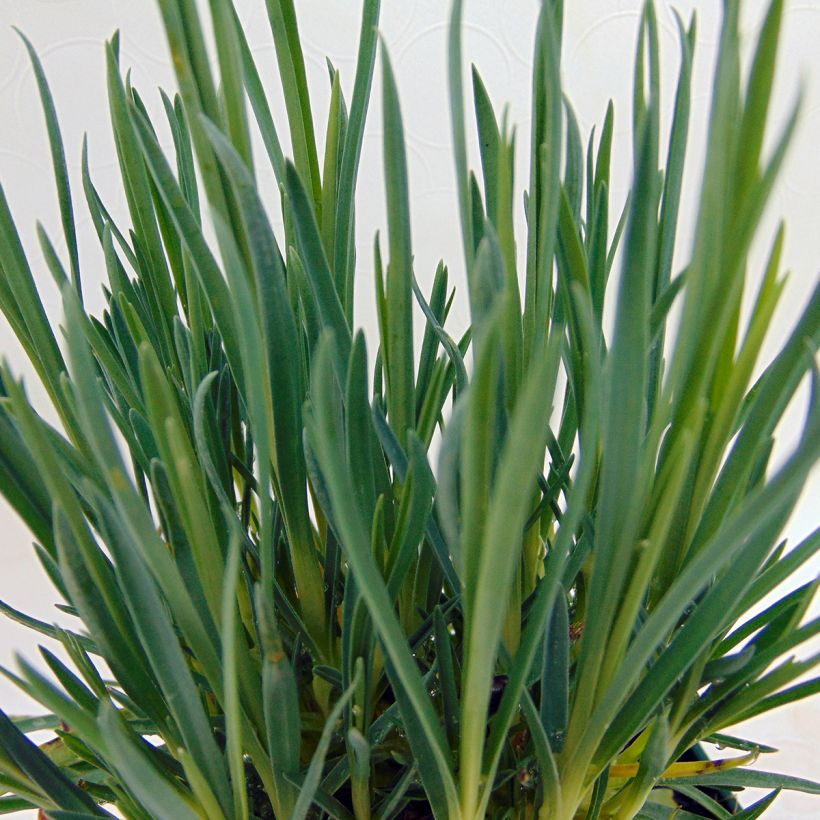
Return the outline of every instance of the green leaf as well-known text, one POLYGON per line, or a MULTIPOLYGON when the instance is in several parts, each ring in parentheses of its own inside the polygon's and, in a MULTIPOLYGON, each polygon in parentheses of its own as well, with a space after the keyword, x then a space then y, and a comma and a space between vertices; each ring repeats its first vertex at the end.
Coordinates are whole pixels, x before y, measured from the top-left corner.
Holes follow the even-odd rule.
POLYGON ((451 124, 459 207, 468 282, 472 288, 471 274, 473 266, 474 242, 472 227, 472 207, 470 193, 465 123, 462 66, 462 30, 463 0, 454 0, 451 8, 448 41, 448 80, 451 124))
MULTIPOLYGON (((434 328, 425 309, 425 304, 437 324, 442 325, 446 320, 448 310, 447 297, 449 274, 445 263, 441 260, 437 266, 430 294, 429 301, 425 299, 424 305, 418 302, 428 320, 425 327, 419 360, 416 384, 416 408, 418 414, 422 408, 436 368, 438 347, 441 342, 441 337, 434 328)), ((414 289, 417 299, 420 292, 417 281, 414 281, 414 289)))
POLYGON ((564 744, 568 719, 570 646, 567 604, 564 596, 560 594, 556 596, 548 628, 544 635, 543 650, 543 666, 541 676, 541 693, 540 716, 554 753, 560 753, 564 744))
POLYGON ((387 52, 383 47, 382 53, 383 95, 384 167, 390 256, 387 271, 386 296, 386 326, 387 338, 381 341, 386 355, 387 397, 388 417, 400 441, 406 446, 408 433, 415 425, 415 411, 412 303, 413 279, 408 170, 402 119, 395 79, 387 52))
POLYGON ((603 806, 609 779, 609 769, 607 769, 596 779, 590 802, 590 807, 585 820, 599 820, 601 810, 603 806))
POLYGON ((285 159, 272 115, 268 98, 246 36, 242 28, 235 6, 232 4, 231 11, 234 21, 242 65, 245 88, 267 153, 277 181, 280 185, 284 184, 285 168, 285 159))
MULTIPOLYGON (((739 712, 740 719, 745 720, 779 707, 816 695, 820 690, 820 678, 816 677, 763 698, 739 712)), ((798 666, 796 677, 803 674, 808 666, 805 666, 798 666)))
MULTIPOLYGON (((344 145, 345 131, 345 112, 339 72, 334 70, 331 80, 331 98, 328 118, 322 181, 321 232, 327 260, 335 260, 335 248, 334 250, 338 175, 338 170, 344 145)), ((336 278, 338 292, 344 294, 344 283, 339 281, 338 272, 334 271, 336 278)))
POLYGON ((174 391, 157 358, 154 348, 144 342, 140 347, 140 374, 146 401, 149 420, 155 433, 157 444, 187 537, 207 601, 215 621, 219 619, 224 561, 223 549, 218 540, 213 513, 209 506, 205 483, 189 436, 187 422, 182 416, 174 391))
POLYGON ((487 207, 487 217, 494 225, 498 226, 498 209, 497 190, 494 183, 498 175, 499 145, 500 136, 495 113, 486 88, 475 65, 473 65, 472 70, 473 93, 480 152, 483 173, 485 198, 487 207))
POLYGON ((602 442, 603 453, 595 534, 596 559, 589 590, 591 602, 578 667, 578 686, 569 732, 576 732, 580 721, 585 722, 594 703, 606 644, 629 567, 628 555, 635 542, 641 509, 641 450, 647 422, 646 394, 648 374, 647 360, 651 298, 652 261, 657 245, 657 108, 659 101, 653 93, 647 114, 636 133, 635 178, 612 343, 605 367, 603 435, 602 442))
POLYGON ((190 130, 181 97, 177 94, 172 102, 163 92, 162 97, 168 119, 172 129, 177 161, 178 175, 182 186, 186 193, 187 200, 195 214, 199 214, 199 196, 198 183, 196 176, 190 130))
POLYGON ((77 785, 69 780, 51 760, 16 727, 2 710, 0 710, 0 742, 4 750, 21 770, 57 805, 70 810, 85 811, 94 816, 102 816, 106 815, 77 785))
POLYGON ((331 741, 340 721, 345 707, 352 697, 360 681, 361 668, 357 668, 356 673, 350 685, 334 705, 325 723, 315 751, 305 777, 300 786, 299 797, 293 809, 291 816, 292 820, 304 820, 313 802, 316 790, 319 785, 324 763, 331 741))
POLYGON ((64 361, 49 323, 7 201, 4 190, 0 184, 0 307, 35 368, 64 422, 70 422, 70 415, 63 405, 59 382, 60 374, 65 371, 64 361))
POLYGON ((719 748, 731 748, 748 752, 754 751, 765 754, 770 753, 775 753, 779 750, 773 747, 751 741, 720 733, 715 733, 704 739, 704 742, 713 743, 719 748))
POLYGON ((56 811, 52 810, 46 812, 46 816, 47 820, 91 820, 91 818, 98 817, 98 815, 80 812, 64 811, 56 811))
MULTIPOLYGON (((750 587, 747 593, 739 603, 737 608, 745 612, 751 608, 752 604, 760 600, 783 581, 791 576, 820 550, 820 527, 818 527, 800 543, 761 572, 750 587)), ((731 634, 727 640, 731 639, 731 634)))
POLYGON ((459 701, 457 682, 456 678, 452 642, 447 628, 447 624, 441 609, 438 605, 434 611, 434 631, 439 681, 439 685, 442 695, 445 728, 449 742, 454 746, 458 737, 459 701))
POLYGON ((58 288, 61 289, 68 280, 64 269, 55 248, 42 224, 38 222, 37 229, 38 239, 48 268, 58 288))
POLYGON ((376 491, 377 472, 375 467, 378 450, 373 428, 373 420, 368 401, 368 374, 366 344, 363 331, 358 331, 354 337, 347 372, 347 378, 345 388, 345 402, 347 413, 346 438, 346 452, 350 468, 351 486, 365 520, 372 520, 377 502, 376 491))
POLYGON ((237 18, 233 11, 233 5, 215 0, 210 0, 209 5, 212 17, 214 37, 221 78, 220 89, 221 104, 227 127, 226 132, 229 136, 232 145, 248 167, 252 167, 251 141, 248 125, 243 80, 242 60, 237 18))
POLYGON ((36 811, 37 807, 35 803, 22 798, 9 796, 4 796, 0 798, 0 815, 13 814, 23 811, 36 811))
POLYGON ((139 149, 135 124, 138 119, 155 140, 152 130, 133 99, 129 99, 130 88, 124 84, 119 72, 118 59, 109 43, 107 51, 108 93, 111 116, 121 173, 130 214, 134 227, 134 239, 140 276, 152 301, 152 316, 157 332, 162 335, 166 357, 170 341, 171 319, 176 313, 176 299, 154 207, 149 177, 139 149), (139 248, 145 253, 144 263, 139 261, 139 248))
POLYGON ((399 594, 403 581, 414 564, 418 561, 419 547, 429 517, 435 486, 435 480, 428 463, 423 445, 412 432, 409 437, 409 467, 404 486, 398 520, 392 543, 390 544, 387 565, 387 586, 389 597, 394 598, 399 594))
MULTIPOLYGON (((380 443, 399 481, 403 483, 406 479, 408 467, 408 459, 395 434, 388 424, 381 408, 375 400, 371 409, 375 429, 380 443)), ((445 578, 456 594, 460 588, 460 581, 448 551, 447 545, 435 516, 431 514, 427 522, 426 534, 435 554, 445 578)), ((440 488, 436 498, 440 500, 440 488)), ((442 516, 443 520, 447 520, 446 516, 442 516)))
POLYGON ((546 331, 553 302, 552 278, 553 262, 559 213, 562 118, 562 99, 560 71, 560 14, 557 7, 545 2, 541 4, 536 33, 532 80, 532 111, 529 189, 527 208, 528 231, 524 318, 523 323, 525 362, 540 354, 546 337, 546 331))
MULTIPOLYGON (((226 751, 233 795, 233 813, 235 818, 245 818, 248 813, 248 796, 242 739, 241 705, 237 667, 237 643, 244 639, 243 630, 237 618, 236 593, 239 578, 241 554, 240 537, 233 536, 227 562, 223 591, 222 608, 224 688, 225 724, 227 738, 226 751)), ((197 753, 197 748, 189 745, 192 755, 197 753)), ((210 781, 209 786, 213 788, 214 782, 210 781)))
POLYGON ((122 718, 112 706, 104 706, 101 710, 98 720, 100 732, 105 737, 105 747, 110 756, 114 767, 129 789, 146 809, 157 817, 170 815, 181 820, 198 820, 199 814, 190 796, 154 766, 146 755, 145 751, 136 745, 122 724, 122 718))
POLYGON ((178 83, 193 142, 199 162, 199 168, 208 200, 217 212, 226 220, 231 219, 231 204, 206 138, 200 126, 199 119, 200 113, 222 126, 225 122, 212 71, 210 59, 196 3, 192 0, 159 0, 159 5, 178 83))
MULTIPOLYGON (((458 551, 463 566, 462 579, 465 586, 465 603, 470 610, 476 592, 479 560, 489 501, 496 455, 496 443, 500 426, 497 397, 500 363, 497 354, 499 313, 496 309, 491 315, 476 365, 469 391, 463 395, 454 412, 464 411, 462 418, 450 422, 462 439, 459 445, 459 463, 453 463, 451 467, 460 470, 460 504, 451 511, 451 528, 460 521, 461 531, 458 541, 458 551)), ((448 479, 442 478, 440 483, 445 483, 448 479)))
POLYGON ((613 798, 612 803, 620 806, 627 811, 633 811, 636 806, 642 805, 655 783, 667 767, 669 757, 669 722, 665 713, 661 713, 645 731, 649 732, 648 741, 641 755, 637 774, 617 796, 613 798))
POLYGON ((6 499, 25 522, 35 537, 51 557, 56 554, 53 539, 50 504, 46 490, 31 459, 20 455, 26 452, 26 447, 10 416, 4 408, 0 408, 0 473, 6 499))
MULTIPOLYGON (((95 712, 98 704, 98 696, 84 685, 81 680, 68 669, 69 668, 44 647, 40 647, 40 652, 52 672, 69 695, 80 707, 91 713, 95 712)), ((107 699, 109 697, 103 688, 96 690, 107 699)))
POLYGON ((295 166, 288 162, 286 166, 286 178, 285 187, 293 215, 293 225, 296 236, 298 247, 312 295, 316 302, 323 327, 329 328, 334 331, 339 355, 339 368, 346 366, 351 344, 351 331, 343 309, 341 301, 323 249, 320 232, 317 221, 306 192, 295 166))
POLYGON ((80 277, 79 254, 74 214, 64 148, 55 106, 42 64, 32 44, 22 32, 15 29, 25 44, 35 74, 46 123, 50 146, 64 235, 68 250, 71 279, 78 296, 82 301, 82 289, 80 277))
POLYGON ((820 285, 813 292, 789 339, 758 381, 746 414, 745 420, 724 462, 689 549, 691 554, 695 554, 706 539, 712 536, 729 511, 736 507, 743 497, 756 459, 767 437, 771 435, 787 404, 810 365, 810 358, 806 356, 806 344, 815 347, 820 341, 820 285))
POLYGON ((677 807, 673 808, 648 801, 641 809, 637 816, 637 820, 703 820, 701 815, 685 811, 677 807))
POLYGON ((58 716, 65 724, 71 719, 72 730, 84 739, 87 743, 95 748, 101 748, 102 745, 96 723, 96 715, 85 711, 73 700, 40 672, 36 670, 26 661, 18 656, 18 665, 23 676, 22 678, 5 669, 0 670, 4 676, 14 683, 17 687, 58 716))
MULTIPOLYGON (((658 249, 658 260, 653 287, 653 318, 665 299, 675 299, 670 282, 678 227, 678 220, 689 129, 691 101, 691 80, 693 55, 697 33, 696 20, 693 14, 689 30, 685 30, 682 19, 676 14, 681 52, 681 62, 664 176, 663 189, 659 222, 658 249)), ((653 323, 652 342, 648 394, 648 411, 651 418, 660 385, 661 363, 665 340, 666 316, 665 310, 660 316, 657 326, 653 323)), ((682 275, 675 280, 678 285, 682 284, 682 275)))
POLYGON ((387 820, 395 815, 402 805, 406 794, 417 774, 416 770, 414 766, 408 766, 402 776, 397 780, 396 784, 384 801, 378 808, 376 815, 377 820, 387 820))
MULTIPOLYGON (((544 396, 550 396, 555 374, 550 356, 546 356, 532 366, 522 387, 521 395, 510 423, 510 430, 499 459, 494 488, 488 504, 481 542, 473 576, 468 573, 468 584, 476 584, 466 601, 466 658, 462 693, 460 782, 463 813, 472 817, 479 795, 479 774, 493 666, 501 633, 505 607, 521 548, 521 538, 537 476, 542 466, 546 444, 550 406, 544 403, 544 396)), ((480 407, 480 393, 469 397, 480 407)), ((488 439, 483 446, 489 449, 492 445, 488 439)))
POLYGON ((297 24, 294 0, 266 0, 267 11, 274 42, 287 111, 296 168, 303 184, 311 193, 315 218, 320 215, 322 193, 319 166, 305 65, 297 24))
POLYGON ((730 813, 719 803, 700 789, 694 786, 690 786, 679 783, 675 788, 675 794, 687 798, 691 801, 709 812, 709 816, 719 820, 728 820, 735 815, 730 813))
POLYGON ((739 141, 744 150, 738 152, 736 173, 741 195, 757 173, 762 150, 773 87, 775 68, 779 51, 780 35, 784 9, 784 0, 771 0, 759 37, 748 83, 748 90, 740 127, 739 141))
POLYGON ((23 734, 28 734, 36 731, 47 730, 53 730, 60 727, 60 720, 56 715, 48 714, 47 715, 25 716, 18 716, 12 715, 8 717, 23 734))
POLYGON ((370 98, 376 57, 381 0, 363 0, 359 42, 353 93, 339 172, 334 246, 335 254, 333 268, 338 281, 344 282, 343 303, 348 322, 352 324, 354 290, 355 230, 354 208, 357 178, 361 156, 367 112, 370 98))
POLYGON ((262 683, 263 687, 268 750, 277 780, 277 797, 282 811, 292 810, 296 797, 290 785, 284 782, 280 774, 297 774, 299 767, 301 728, 297 683, 291 663, 284 651, 283 644, 276 625, 275 616, 265 595, 257 590, 258 623, 263 655, 262 683))
POLYGON ((743 820, 755 820, 759 817, 762 816, 780 794, 780 790, 777 789, 751 806, 735 815, 735 817, 743 818, 743 820))
MULTIPOLYGON (((815 795, 820 794, 820 783, 810 780, 787 775, 748 769, 736 768, 720 772, 716 772, 684 778, 683 782, 693 785, 702 786, 719 786, 731 788, 772 788, 796 791, 815 795)), ((673 787, 680 781, 673 778, 668 778, 661 781, 663 785, 673 787)))
POLYGON ((91 179, 89 164, 88 139, 84 136, 81 162, 83 186, 87 204, 95 230, 101 243, 106 225, 116 238, 128 261, 132 268, 136 269, 137 261, 132 249, 121 232, 112 219, 91 179))
POLYGON ((581 203, 583 192, 583 151, 581 142, 580 129, 575 113, 569 101, 565 97, 564 104, 566 115, 566 138, 565 143, 566 149, 564 179, 563 189, 565 190, 569 207, 574 221, 580 224, 581 203))
POLYGON ((681 63, 675 100, 673 121, 670 135, 664 175, 664 183, 661 207, 658 246, 658 267, 655 279, 655 299, 670 282, 678 224, 678 219, 689 129, 691 94, 691 78, 694 47, 697 35, 696 19, 693 15, 688 31, 684 27, 680 17, 676 15, 681 53, 681 63))

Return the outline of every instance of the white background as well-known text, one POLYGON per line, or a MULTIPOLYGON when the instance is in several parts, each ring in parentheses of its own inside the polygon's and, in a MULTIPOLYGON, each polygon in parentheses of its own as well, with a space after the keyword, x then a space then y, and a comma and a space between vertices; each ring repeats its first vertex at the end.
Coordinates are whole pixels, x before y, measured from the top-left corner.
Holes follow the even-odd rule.
MULTIPOLYGON (((128 221, 108 127, 102 42, 118 27, 122 30, 122 63, 133 70, 134 83, 159 119, 157 86, 172 87, 165 45, 152 0, 0 0, 0 175, 30 254, 52 319, 60 320, 59 304, 34 238, 34 220, 41 219, 60 249, 59 221, 46 140, 32 72, 11 26, 21 27, 37 46, 52 86, 65 136, 80 224, 85 289, 94 308, 100 309, 101 259, 79 194, 79 159, 82 134, 89 134, 92 174, 115 219, 128 221)), ((417 276, 429 282, 438 258, 446 259, 457 282, 462 280, 450 144, 445 72, 446 0, 384 0, 382 29, 396 68, 408 139, 417 276)), ((820 0, 789 0, 775 97, 774 123, 782 122, 801 80, 806 91, 801 130, 766 218, 759 246, 750 263, 750 278, 757 279, 778 218, 787 219, 785 267, 793 271, 765 353, 772 356, 816 281, 820 251, 820 0)), ((629 180, 630 87, 639 0, 576 0, 568 2, 563 67, 564 80, 585 136, 602 118, 609 97, 617 103, 613 197, 621 202, 629 180)), ((525 156, 529 130, 529 69, 537 0, 466 0, 465 58, 477 63, 498 109, 509 101, 511 121, 518 126, 520 160, 525 156)), ((696 7, 699 19, 688 180, 684 191, 682 250, 676 263, 684 264, 695 206, 720 6, 719 0, 658 0, 665 87, 663 106, 668 122, 679 59, 672 6, 686 17, 696 7)), ((340 68, 348 99, 351 92, 360 3, 352 0, 297 0, 319 135, 323 134, 329 97, 325 54, 340 68)), ((359 193, 359 275, 356 320, 374 332, 371 251, 374 230, 384 228, 378 74, 363 156, 359 193)), ((28 533, 0 499, 0 599, 43 619, 55 620, 54 597, 33 554, 28 533)), ((763 761, 767 767, 811 777, 820 777, 816 735, 820 729, 820 699, 787 708, 737 731, 782 749, 781 754, 763 761)), ((286 140, 283 108, 276 83, 275 61, 262 0, 237 0, 250 39, 276 103, 282 138, 286 140)), ((793 544, 815 526, 820 496, 816 474, 787 530, 793 544)), ((15 650, 30 656, 36 651, 31 633, 0 620, 0 663, 11 666, 15 650)), ((782 819, 820 816, 820 799, 790 794, 782 796, 768 816, 782 819)), ((805 390, 782 426, 778 453, 788 452, 805 411, 805 390)), ((30 373, 10 330, 0 318, 0 351, 20 374, 30 373)), ((11 685, 0 679, 0 703, 9 713, 33 708, 11 685)), ((746 0, 743 32, 754 34, 766 4, 758 0, 746 0)), ((456 326, 467 318, 464 293, 454 315, 456 326)), ((264 168, 259 176, 274 202, 271 174, 264 168)), ((817 572, 817 563, 800 576, 804 582, 817 572)), ((519 161, 519 185, 527 166, 519 161)), ((29 392, 40 395, 29 377, 29 392)))

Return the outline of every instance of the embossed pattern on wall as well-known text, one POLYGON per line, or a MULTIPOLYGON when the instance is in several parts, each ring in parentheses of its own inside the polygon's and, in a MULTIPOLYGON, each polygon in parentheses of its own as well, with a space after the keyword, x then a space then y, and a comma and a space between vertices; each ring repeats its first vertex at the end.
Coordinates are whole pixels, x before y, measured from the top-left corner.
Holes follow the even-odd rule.
MULTIPOLYGON (((93 309, 103 306, 94 277, 103 278, 96 239, 82 203, 79 164, 83 134, 88 133, 91 173, 115 220, 128 220, 107 119, 103 42, 117 27, 122 30, 122 60, 155 115, 162 111, 156 86, 173 87, 166 49, 153 0, 0 0, 0 174, 54 321, 60 319, 59 301, 39 252, 33 225, 41 219, 55 240, 61 235, 46 138, 32 71, 11 25, 19 26, 36 45, 50 80, 62 123, 76 202, 88 293, 93 309)), ((417 275, 422 283, 430 281, 439 257, 448 261, 457 281, 462 281, 445 72, 447 0, 384 0, 382 29, 395 64, 407 130, 417 275)), ((750 262, 752 277, 761 275, 765 246, 780 216, 789 224, 783 265, 793 272, 777 315, 786 327, 774 332, 763 354, 781 344, 820 267, 820 0, 787 0, 783 48, 775 95, 775 124, 785 117, 799 82, 804 82, 805 100, 801 127, 761 235, 764 241, 750 262)), ((623 200, 629 181, 630 88, 640 0, 575 0, 568 2, 563 77, 584 134, 602 119, 609 97, 615 99, 616 123, 614 197, 623 200)), ((509 121, 516 124, 522 148, 529 135, 529 75, 537 0, 465 0, 465 59, 477 62, 495 104, 509 101, 509 121)), ((664 112, 671 110, 678 56, 674 8, 686 18, 697 7, 699 24, 688 179, 682 205, 683 214, 693 214, 707 113, 706 106, 721 3, 717 0, 657 0, 665 81, 664 112)), ((297 0, 319 133, 327 114, 329 95, 325 55, 339 68, 349 95, 359 28, 357 0, 297 0)), ((384 228, 378 73, 363 155, 358 198, 360 284, 356 301, 358 323, 375 330, 371 258, 373 233, 384 228)), ((39 617, 53 621, 52 594, 33 555, 28 534, 0 500, 0 598, 39 617)), ((742 727, 746 737, 760 737, 785 751, 766 761, 769 766, 810 777, 820 774, 820 756, 814 736, 820 731, 820 702, 791 707, 742 727)), ((262 0, 236 0, 269 88, 276 89, 276 65, 262 0)), ((816 526, 820 483, 816 474, 788 528, 794 542, 816 526)), ((10 665, 14 651, 35 654, 31 633, 0 620, 0 664, 10 665)), ((783 795, 768 816, 788 820, 820 816, 820 803, 803 795, 783 795)), ((0 317, 0 351, 18 372, 26 373, 26 363, 7 324, 0 317)), ((805 407, 795 406, 784 421, 778 446, 787 453, 805 407)), ((17 690, 0 679, 0 702, 22 712, 31 706, 17 690)), ((766 4, 747 0, 744 30, 754 32, 766 4)), ((260 173, 276 222, 278 215, 272 173, 260 173)), ((284 122, 284 103, 274 92, 274 115, 284 122)), ((453 317, 457 325, 467 320, 464 299, 453 317)), ((804 569, 804 582, 819 571, 816 563, 804 569)), ((519 162, 518 184, 527 177, 522 155, 519 162)))

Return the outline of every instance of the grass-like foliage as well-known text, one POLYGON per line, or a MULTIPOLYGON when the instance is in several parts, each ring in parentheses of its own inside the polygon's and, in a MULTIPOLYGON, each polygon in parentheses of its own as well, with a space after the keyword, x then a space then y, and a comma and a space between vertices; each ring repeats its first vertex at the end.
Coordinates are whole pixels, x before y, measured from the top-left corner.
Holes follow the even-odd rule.
POLYGON ((741 317, 749 251, 793 133, 796 114, 763 146, 783 11, 783 0, 770 2, 747 76, 739 69, 739 0, 725 0, 694 242, 682 270, 673 266, 688 134, 695 21, 680 24, 680 69, 669 143, 660 143, 658 22, 650 1, 641 19, 635 65, 632 186, 622 214, 609 199, 614 111, 585 145, 560 83, 562 2, 543 1, 535 34, 525 234, 515 236, 522 200, 512 175, 517 142, 474 70, 471 90, 475 121, 466 113, 460 0, 453 2, 447 73, 470 328, 460 339, 445 330, 454 294, 443 262, 425 293, 414 270, 405 139, 395 77, 377 35, 380 0, 364 0, 356 71, 349 100, 332 66, 328 125, 314 123, 293 0, 266 0, 294 159, 286 159, 261 78, 231 0, 211 0, 206 21, 193 0, 159 0, 180 93, 163 97, 167 121, 154 124, 120 61, 117 37, 107 45, 109 108, 131 224, 115 224, 83 162, 82 191, 102 248, 97 260, 80 259, 69 178, 54 103, 35 51, 29 46, 48 128, 64 236, 56 243, 40 228, 43 258, 63 295, 62 332, 50 326, 5 196, 0 194, 0 305, 60 416, 55 427, 30 404, 20 380, 4 365, 0 406, 0 489, 34 535, 36 553, 77 629, 49 625, 3 605, 4 612, 61 645, 60 656, 42 647, 47 674, 24 659, 6 675, 47 709, 46 716, 0 718, 0 813, 39 806, 50 819, 109 817, 108 807, 136 820, 279 818, 633 818, 760 816, 783 787, 819 793, 819 784, 750 767, 765 745, 721 734, 739 721, 818 692, 820 678, 805 679, 818 659, 794 657, 820 626, 803 620, 817 584, 800 586, 753 616, 748 613, 820 550, 819 532, 787 550, 779 535, 820 452, 820 399, 813 357, 820 337, 820 289, 813 293, 784 346, 751 383, 782 287, 780 230, 747 320, 741 317), (354 325, 356 180, 377 53, 381 52, 386 239, 374 245, 378 346, 354 325), (810 405, 800 447, 777 469, 770 465, 776 426, 806 373, 813 373, 810 405), (284 233, 273 232, 254 171, 269 161, 279 186, 284 233), (83 307, 82 268, 105 265, 105 313, 92 317, 83 307), (741 813, 731 791, 770 786, 770 796, 741 813), (467 132, 476 128, 480 152, 470 169, 467 132), (56 736, 39 748, 26 735, 44 728, 56 736), (708 743, 726 749, 718 763, 705 762, 708 743), (413 338, 413 316, 425 318, 423 338, 413 338), (173 155, 159 146, 170 131, 173 155))

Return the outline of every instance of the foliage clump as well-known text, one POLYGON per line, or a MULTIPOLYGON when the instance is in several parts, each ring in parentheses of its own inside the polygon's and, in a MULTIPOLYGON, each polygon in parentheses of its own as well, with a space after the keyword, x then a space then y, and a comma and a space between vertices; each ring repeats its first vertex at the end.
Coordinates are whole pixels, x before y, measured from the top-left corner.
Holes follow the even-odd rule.
POLYGON ((614 112, 586 145, 560 84, 562 2, 542 2, 535 39, 525 235, 516 237, 515 141, 475 70, 471 81, 481 166, 470 170, 461 57, 461 1, 453 2, 448 70, 456 176, 471 326, 459 340, 445 329, 454 296, 443 262, 425 295, 414 271, 405 140, 395 78, 381 50, 387 239, 374 247, 379 346, 370 349, 354 322, 356 180, 378 44, 379 0, 364 0, 357 67, 349 101, 333 66, 323 157, 319 154, 293 0, 267 0, 293 159, 286 159, 261 78, 231 0, 210 0, 213 56, 194 0, 160 0, 180 93, 163 97, 167 122, 155 124, 120 63, 117 37, 107 45, 109 106, 131 225, 114 223, 84 163, 82 186, 107 275, 103 315, 86 312, 70 185, 56 113, 41 65, 30 47, 50 137, 66 253, 40 228, 43 255, 64 299, 64 340, 48 322, 4 194, 0 193, 0 305, 60 416, 56 428, 37 412, 8 366, 1 371, 0 488, 35 537, 35 552, 79 629, 50 626, 3 605, 4 612, 61 644, 61 658, 43 646, 47 676, 25 660, 7 674, 49 711, 44 717, 0 717, 0 812, 39 806, 52 818, 109 817, 106 805, 131 818, 538 818, 725 817, 739 812, 731 789, 771 785, 772 793, 742 816, 757 817, 783 787, 818 792, 818 784, 749 767, 769 747, 721 734, 727 726, 817 691, 817 678, 795 684, 816 662, 791 656, 819 627, 802 621, 817 584, 799 586, 750 619, 748 612, 818 552, 818 532, 787 552, 778 537, 820 451, 820 402, 813 356, 820 332, 820 291, 815 290, 787 341, 754 384, 752 376, 783 285, 779 231, 749 319, 741 320, 749 250, 795 127, 796 110, 765 156, 762 150, 784 3, 770 3, 747 77, 739 71, 739 0, 726 0, 693 248, 682 270, 673 267, 688 132, 695 22, 680 23, 680 69, 669 143, 660 145, 658 25, 651 1, 641 18, 635 72, 632 187, 619 218, 609 197, 614 112), (807 371, 814 373, 810 408, 800 446, 780 468, 770 468, 775 427, 807 371), (285 233, 274 233, 255 174, 269 161, 279 186, 285 233), (736 756, 710 764, 702 743, 738 750, 736 756), (57 736, 40 748, 25 736, 43 728, 57 736), (171 156, 160 149, 160 129, 174 137, 171 156), (422 338, 412 335, 416 310, 426 319, 422 338), (666 327, 671 307, 680 306, 679 326, 666 327), (607 304, 615 317, 611 333, 603 328, 607 304))

